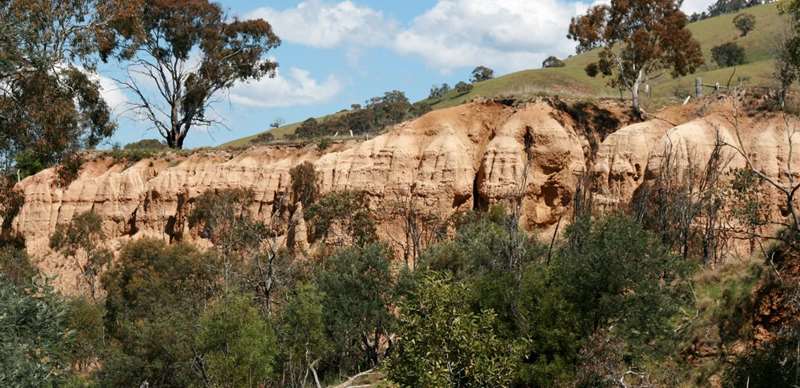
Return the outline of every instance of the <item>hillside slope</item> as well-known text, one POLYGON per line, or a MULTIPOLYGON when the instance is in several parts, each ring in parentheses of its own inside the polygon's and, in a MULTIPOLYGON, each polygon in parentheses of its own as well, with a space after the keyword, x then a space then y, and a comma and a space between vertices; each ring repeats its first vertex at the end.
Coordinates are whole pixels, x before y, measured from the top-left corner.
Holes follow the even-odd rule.
MULTIPOLYGON (((740 13, 731 13, 690 24, 689 28, 702 47, 706 62, 697 73, 674 79, 668 73, 652 83, 652 98, 642 98, 646 108, 657 108, 679 100, 681 96, 692 91, 696 77, 701 77, 706 85, 719 82, 723 86, 730 80, 735 84, 741 81, 752 86, 772 86, 773 58, 778 39, 786 30, 786 21, 778 12, 776 3, 749 8, 743 11, 756 16, 756 29, 745 37, 739 37, 731 21, 740 13), (714 63, 711 56, 711 48, 728 41, 734 41, 746 49, 746 64, 737 68, 721 68, 714 63)), ((557 95, 575 97, 619 97, 619 91, 606 86, 606 80, 600 77, 594 78, 587 76, 584 70, 585 66, 597 58, 597 52, 590 52, 565 59, 566 66, 561 68, 537 69, 517 72, 476 84, 470 93, 463 95, 452 92, 440 101, 428 101, 436 109, 456 106, 479 97, 491 98, 505 96, 518 98, 539 95, 557 95)), ((272 130, 277 139, 294 132, 300 123, 294 123, 272 130)), ((227 143, 222 146, 247 146, 258 134, 227 143)))

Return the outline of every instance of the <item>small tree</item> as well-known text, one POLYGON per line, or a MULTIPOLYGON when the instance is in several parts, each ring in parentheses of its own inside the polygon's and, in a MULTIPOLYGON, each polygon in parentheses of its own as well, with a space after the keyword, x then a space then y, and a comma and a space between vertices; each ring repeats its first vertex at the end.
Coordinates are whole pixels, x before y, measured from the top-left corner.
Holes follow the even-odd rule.
POLYGON ((68 224, 61 224, 57 226, 50 240, 50 248, 73 260, 74 265, 79 271, 82 278, 89 288, 92 299, 96 299, 96 281, 101 270, 109 263, 114 254, 109 250, 103 247, 106 237, 102 229, 102 219, 92 211, 80 214, 68 224))
POLYGON ((446 94, 450 92, 451 89, 448 83, 443 83, 441 86, 437 85, 432 86, 428 98, 434 100, 443 98, 446 94))
POLYGON ((285 123, 285 120, 282 118, 277 118, 271 123, 270 124, 270 128, 275 129, 282 127, 285 123))
POLYGON ((461 81, 455 87, 456 90, 459 96, 467 94, 471 92, 473 88, 472 84, 461 81))
POLYGON ((740 65, 745 62, 745 49, 734 42, 729 42, 712 48, 711 51, 713 60, 721 67, 728 67, 740 65))
POLYGON ((307 208, 316 201, 319 195, 319 190, 317 186, 317 173, 313 164, 309 162, 305 162, 293 168, 289 172, 291 179, 291 185, 293 197, 293 203, 299 202, 303 204, 304 208, 307 208))
POLYGON ((462 387, 475 386, 494 387, 509 386, 517 369, 515 362, 518 355, 513 344, 506 344, 499 336, 496 329, 497 317, 491 310, 474 313, 464 301, 469 299, 470 291, 461 283, 452 284, 450 279, 432 277, 424 280, 418 289, 400 308, 398 341, 396 351, 389 357, 387 370, 391 380, 403 386, 434 387, 462 387))
POLYGON ((494 72, 492 69, 485 66, 478 66, 471 72, 472 76, 470 81, 473 83, 486 81, 494 78, 494 72))
POLYGON ((36 283, 32 284, 32 288, 17 287, 0 274, 0 340, 0 385, 10 387, 27 387, 64 386, 69 371, 68 346, 72 334, 67 327, 67 306, 49 286, 36 283))
POLYGON ((756 19, 754 15, 747 13, 743 13, 738 15, 733 19, 733 23, 736 28, 740 31, 741 37, 745 37, 748 33, 754 30, 756 25, 756 19))
POLYGON ((273 364, 277 351, 275 335, 268 323, 264 320, 248 295, 229 294, 214 302, 199 318, 199 331, 196 341, 197 351, 203 355, 200 366, 210 387, 265 387, 273 373, 273 364))
POLYGON ((568 37, 578 42, 577 52, 581 53, 600 48, 599 59, 586 67, 587 74, 594 77, 599 74, 610 78, 610 86, 629 90, 632 96, 632 108, 638 113, 640 109, 639 92, 642 84, 653 78, 660 76, 659 72, 670 69, 673 76, 682 76, 693 72, 704 62, 700 46, 686 27, 688 21, 685 14, 679 10, 680 2, 675 0, 644 0, 638 1, 612 0, 609 5, 600 5, 592 7, 584 16, 573 18, 569 30, 568 37))
POLYGON ((97 31, 101 57, 105 61, 114 56, 121 62, 128 62, 128 78, 117 81, 133 93, 138 101, 132 107, 151 123, 171 148, 182 148, 186 137, 193 127, 220 124, 208 112, 218 93, 231 88, 236 82, 274 76, 278 64, 267 57, 268 52, 281 43, 265 20, 228 20, 221 6, 206 0, 175 0, 165 1, 143 0, 111 0, 102 3, 97 10, 106 27, 97 31), (158 93, 150 94, 146 85, 153 85, 158 93))
POLYGON ((306 283, 298 285, 294 292, 289 298, 286 305, 281 314, 278 332, 282 346, 284 359, 284 371, 287 376, 284 385, 294 387, 304 387, 310 370, 318 386, 320 386, 316 366, 328 353, 330 349, 330 343, 325 332, 325 324, 323 310, 325 295, 319 292, 318 288, 313 284, 306 283))
POLYGON ((547 68, 564 67, 565 63, 561 60, 558 58, 554 56, 549 56, 548 58, 543 61, 543 65, 542 66, 543 68, 547 68))
POLYGON ((115 129, 108 106, 100 93, 100 85, 87 74, 93 70, 97 47, 92 36, 97 23, 93 16, 97 0, 52 1, 48 0, 0 0, 0 129, 0 170, 15 168, 20 176, 28 175, 60 162, 63 158, 79 149, 93 147, 112 135, 115 129))
POLYGON ((371 244, 364 247, 349 248, 341 251, 326 260, 323 269, 318 276, 319 289, 325 294, 323 309, 327 329, 331 336, 339 361, 340 372, 351 372, 361 366, 376 367, 383 355, 382 340, 390 331, 394 319, 389 309, 393 289, 395 283, 390 270, 390 252, 384 245, 371 244))

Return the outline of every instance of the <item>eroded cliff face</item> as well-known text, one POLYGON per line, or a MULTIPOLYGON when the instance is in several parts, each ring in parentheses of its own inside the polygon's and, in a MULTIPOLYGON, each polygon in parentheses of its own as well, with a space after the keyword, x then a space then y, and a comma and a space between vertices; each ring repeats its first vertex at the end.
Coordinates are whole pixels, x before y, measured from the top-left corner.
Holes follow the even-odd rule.
MULTIPOLYGON (((434 112, 398 126, 384 134, 363 142, 348 141, 320 151, 314 146, 262 146, 235 153, 221 150, 196 152, 188 156, 169 155, 128 165, 101 158, 85 164, 78 178, 66 188, 56 187, 54 169, 46 170, 17 184, 26 199, 13 223, 13 229, 25 236, 29 251, 54 263, 60 260, 47 249, 48 240, 57 224, 69 222, 75 215, 92 209, 102 217, 111 248, 116 248, 128 240, 148 236, 165 239, 193 238, 187 231, 185 217, 193 199, 208 189, 249 188, 257 195, 253 213, 268 221, 276 197, 290 190, 289 169, 305 161, 313 163, 318 171, 320 191, 355 190, 368 193, 372 207, 383 208, 400 199, 413 198, 426 210, 446 217, 459 210, 478 209, 512 198, 521 198, 522 224, 528 230, 549 232, 561 217, 569 214, 581 177, 591 177, 597 200, 607 205, 621 206, 629 201, 640 185, 657 175, 668 155, 673 169, 683 170, 706 164, 719 140, 736 144, 736 126, 755 163, 778 180, 786 181, 790 149, 784 129, 788 123, 780 117, 763 116, 746 118, 735 126, 725 105, 702 117, 689 108, 668 115, 671 120, 657 119, 622 127, 607 136, 593 129, 591 119, 588 123, 545 100, 516 106, 489 101, 473 103, 434 112)), ((744 160, 728 147, 723 150, 726 170, 744 166, 744 160)), ((800 166, 800 151, 790 155, 795 166, 800 166)), ((621 126, 625 119, 619 115, 610 119, 621 126)), ((391 220, 384 219, 384 230, 391 230, 391 220)), ((796 147, 800 141, 800 135, 792 138, 796 147)))

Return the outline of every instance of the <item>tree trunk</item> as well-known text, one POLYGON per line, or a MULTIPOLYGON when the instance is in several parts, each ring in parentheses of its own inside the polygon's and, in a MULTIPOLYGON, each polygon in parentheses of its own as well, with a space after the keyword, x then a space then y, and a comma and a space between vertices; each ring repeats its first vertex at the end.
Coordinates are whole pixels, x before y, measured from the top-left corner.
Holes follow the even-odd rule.
POLYGON ((632 93, 632 107, 635 113, 639 116, 641 112, 640 107, 639 91, 640 91, 642 81, 644 77, 644 71, 640 70, 637 75, 636 80, 635 80, 631 91, 632 93))

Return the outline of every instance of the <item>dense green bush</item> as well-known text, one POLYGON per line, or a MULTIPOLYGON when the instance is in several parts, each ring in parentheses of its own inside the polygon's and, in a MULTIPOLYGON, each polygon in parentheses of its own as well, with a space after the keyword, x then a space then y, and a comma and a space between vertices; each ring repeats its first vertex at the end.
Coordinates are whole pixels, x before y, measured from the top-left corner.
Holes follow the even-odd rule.
POLYGON ((496 333, 497 317, 492 310, 473 312, 464 301, 470 299, 470 287, 449 278, 436 275, 425 278, 416 289, 399 307, 398 346, 387 361, 386 369, 390 379, 404 386, 413 387, 497 387, 508 386, 514 377, 520 346, 506 341, 496 333))
POLYGON ((713 47, 711 50, 713 60, 721 67, 729 67, 745 64, 745 49, 734 42, 729 42, 718 46, 713 47))

